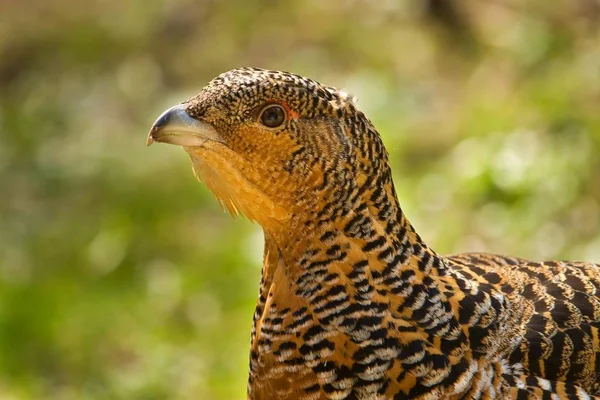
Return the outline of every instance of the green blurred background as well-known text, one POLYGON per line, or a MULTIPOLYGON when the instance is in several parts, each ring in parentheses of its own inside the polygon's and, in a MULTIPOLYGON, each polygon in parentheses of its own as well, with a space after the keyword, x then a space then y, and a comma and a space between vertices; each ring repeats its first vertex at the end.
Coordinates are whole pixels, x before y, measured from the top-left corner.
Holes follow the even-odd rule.
POLYGON ((245 395, 249 334, 260 274, 262 234, 258 226, 224 215, 208 191, 194 179, 187 156, 175 146, 144 147, 147 131, 160 111, 198 92, 216 74, 242 65, 289 70, 349 91, 378 127, 391 154, 397 190, 406 213, 425 239, 439 252, 490 251, 536 259, 567 258, 600 261, 600 4, 597 0, 397 1, 326 1, 280 2, 264 0, 230 1, 0 1, 0 399, 243 399, 245 395))

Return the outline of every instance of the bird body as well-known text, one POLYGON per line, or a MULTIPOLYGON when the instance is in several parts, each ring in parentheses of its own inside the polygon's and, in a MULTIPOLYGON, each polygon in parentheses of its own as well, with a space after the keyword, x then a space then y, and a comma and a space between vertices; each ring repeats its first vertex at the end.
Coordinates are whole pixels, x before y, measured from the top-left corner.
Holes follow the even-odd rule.
POLYGON ((197 96, 163 114, 153 127, 147 142, 159 141, 184 146, 198 176, 232 214, 243 214, 262 225, 266 237, 261 281, 251 336, 248 399, 490 399, 587 398, 600 392, 600 265, 588 263, 558 262, 533 263, 522 259, 484 254, 465 254, 443 257, 428 247, 408 221, 398 203, 385 148, 374 126, 347 95, 299 75, 243 67, 218 76, 197 96))

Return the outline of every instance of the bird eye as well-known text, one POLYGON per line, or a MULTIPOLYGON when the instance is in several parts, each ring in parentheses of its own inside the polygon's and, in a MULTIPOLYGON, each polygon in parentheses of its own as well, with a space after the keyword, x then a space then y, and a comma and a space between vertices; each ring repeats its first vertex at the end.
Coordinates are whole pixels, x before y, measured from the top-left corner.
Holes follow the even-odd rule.
POLYGON ((278 105, 269 105, 263 109, 260 116, 260 120, 262 124, 268 127, 272 128, 280 126, 284 122, 286 117, 284 109, 278 105))

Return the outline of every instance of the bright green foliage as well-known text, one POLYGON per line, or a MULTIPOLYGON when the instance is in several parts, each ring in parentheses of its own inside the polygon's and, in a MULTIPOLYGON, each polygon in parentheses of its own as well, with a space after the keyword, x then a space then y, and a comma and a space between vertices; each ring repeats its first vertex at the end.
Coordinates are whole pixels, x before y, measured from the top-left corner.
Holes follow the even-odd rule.
POLYGON ((391 154, 397 190, 405 212, 424 238, 441 253, 484 250, 535 259, 566 258, 600 262, 600 18, 594 1, 451 2, 447 1, 332 1, 274 2, 263 0, 235 1, 82 1, 2 1, 0 18, 0 398, 4 399, 244 399, 251 318, 260 275, 262 240, 260 229, 244 220, 232 221, 194 178, 185 152, 173 146, 144 147, 147 131, 160 111, 194 94, 216 74, 242 65, 292 71, 352 92, 381 133, 391 154))

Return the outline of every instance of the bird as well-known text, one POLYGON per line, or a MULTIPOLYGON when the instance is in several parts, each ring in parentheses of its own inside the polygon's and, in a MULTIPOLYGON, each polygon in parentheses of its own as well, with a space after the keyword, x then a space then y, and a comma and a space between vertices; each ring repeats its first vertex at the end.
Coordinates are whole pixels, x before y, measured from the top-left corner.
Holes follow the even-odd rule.
POLYGON ((404 214, 395 190, 387 151, 376 128, 348 93, 293 73, 245 67, 222 73, 205 86, 199 94, 165 111, 152 126, 146 144, 160 142, 181 146, 191 159, 194 172, 227 211, 259 223, 264 233, 264 252, 258 298, 252 324, 247 398, 254 400, 279 399, 600 399, 600 390, 600 264, 559 261, 536 262, 514 257, 482 253, 442 256, 427 245, 404 214))

